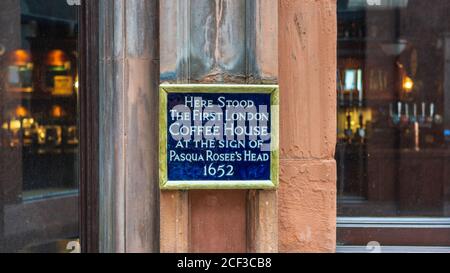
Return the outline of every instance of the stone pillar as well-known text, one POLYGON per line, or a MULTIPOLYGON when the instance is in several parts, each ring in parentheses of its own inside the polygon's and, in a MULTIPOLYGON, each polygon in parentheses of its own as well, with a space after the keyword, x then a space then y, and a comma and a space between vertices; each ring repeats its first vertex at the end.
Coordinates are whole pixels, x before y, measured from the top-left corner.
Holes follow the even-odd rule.
MULTIPOLYGON (((161 2, 161 81, 170 83, 263 84, 276 84, 278 80, 278 2, 273 0, 185 0, 166 0, 161 2)), ((161 252, 274 252, 278 251, 277 191, 221 191, 211 190, 209 191, 192 191, 188 192, 174 191, 161 192, 161 229, 161 252)))
POLYGON ((280 112, 281 126, 281 160, 279 202, 279 232, 281 252, 334 252, 336 244, 336 167, 334 156, 336 135, 336 0, 279 0, 279 48, 281 104, 280 112))
POLYGON ((99 90, 100 110, 99 170, 100 204, 100 252, 155 252, 159 251, 158 218, 159 193, 158 188, 158 105, 159 61, 159 1, 149 0, 99 0, 100 18, 100 86, 99 90))

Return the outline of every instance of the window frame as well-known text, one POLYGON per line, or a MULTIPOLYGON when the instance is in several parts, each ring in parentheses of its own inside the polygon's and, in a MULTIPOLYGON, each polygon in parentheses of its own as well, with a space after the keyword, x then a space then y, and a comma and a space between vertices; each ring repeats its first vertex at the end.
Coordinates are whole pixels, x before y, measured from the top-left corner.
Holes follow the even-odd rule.
MULTIPOLYGON (((381 252, 450 252, 450 217, 361 217, 337 216, 337 252, 377 252, 370 246, 371 241, 375 241, 380 244, 381 252)), ((337 189, 337 207, 345 205, 339 197, 339 189, 337 189)), ((339 53, 338 56, 338 65, 335 69, 339 69, 339 53)), ((339 33, 336 40, 339 45, 339 33)), ((339 110, 339 102, 337 99, 337 105, 339 110)), ((337 27, 339 27, 339 15, 338 22, 337 27)), ((396 8, 397 13, 400 8, 396 8)), ((339 13, 339 9, 335 12, 339 13)))
POLYGON ((80 86, 79 91, 80 117, 79 121, 80 135, 80 146, 79 175, 80 179, 79 212, 79 219, 81 252, 86 253, 99 253, 99 180, 98 163, 99 155, 98 151, 99 135, 99 43, 98 35, 99 25, 99 5, 98 1, 82 0, 79 12, 79 31, 78 35, 80 62, 80 86))

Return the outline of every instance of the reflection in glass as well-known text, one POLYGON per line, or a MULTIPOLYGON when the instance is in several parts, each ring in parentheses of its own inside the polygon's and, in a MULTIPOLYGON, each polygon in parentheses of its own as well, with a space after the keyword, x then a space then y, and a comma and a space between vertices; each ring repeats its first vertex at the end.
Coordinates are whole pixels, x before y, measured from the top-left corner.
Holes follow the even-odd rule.
POLYGON ((338 143, 336 153, 338 168, 338 216, 355 217, 450 217, 450 23, 450 0, 437 0, 381 1, 381 5, 369 5, 366 1, 338 0, 338 143))
POLYGON ((66 0, 13 0, 0 2, 0 193, 0 252, 67 252, 73 248, 66 245, 78 244, 78 188, 77 165, 78 146, 77 105, 77 20, 76 7, 68 5, 66 0))

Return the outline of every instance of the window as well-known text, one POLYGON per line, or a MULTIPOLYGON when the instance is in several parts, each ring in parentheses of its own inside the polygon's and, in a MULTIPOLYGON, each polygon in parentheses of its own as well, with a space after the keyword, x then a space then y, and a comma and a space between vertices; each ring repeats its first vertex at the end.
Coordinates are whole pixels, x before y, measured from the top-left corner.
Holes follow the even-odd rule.
POLYGON ((386 0, 376 1, 338 0, 338 68, 337 72, 338 86, 338 141, 336 153, 338 168, 338 245, 366 245, 373 240, 384 246, 450 246, 450 16, 450 2, 446 0, 386 0))
POLYGON ((79 234, 78 225, 78 147, 79 143, 78 130, 78 62, 77 39, 78 31, 77 8, 65 0, 13 0, 0 2, 0 127, 0 252, 65 252, 77 250, 79 234))

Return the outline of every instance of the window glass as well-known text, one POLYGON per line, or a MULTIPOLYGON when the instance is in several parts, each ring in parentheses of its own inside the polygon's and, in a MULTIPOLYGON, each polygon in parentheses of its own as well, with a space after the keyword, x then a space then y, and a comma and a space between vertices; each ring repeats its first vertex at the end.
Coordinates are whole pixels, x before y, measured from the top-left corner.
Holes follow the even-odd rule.
POLYGON ((338 215, 349 217, 405 217, 422 219, 450 217, 450 211, 450 0, 362 0, 338 0, 338 7, 338 141, 336 153, 338 168, 338 215))
POLYGON ((1 0, 0 5, 0 174, 0 252, 65 252, 78 249, 78 180, 77 173, 78 141, 77 112, 78 78, 77 65, 78 61, 77 46, 77 7, 71 1, 61 0, 1 0))

